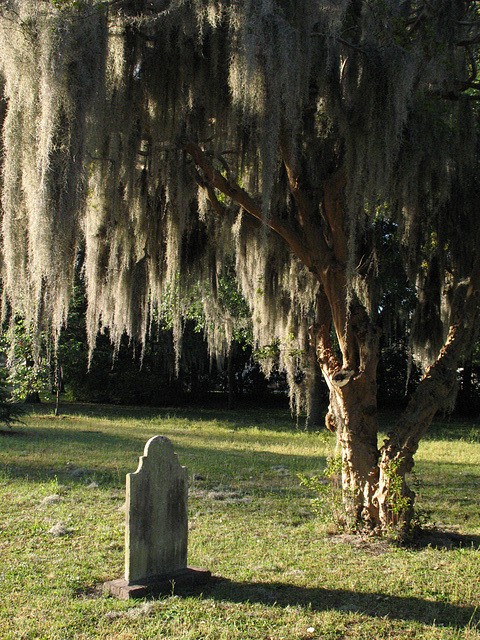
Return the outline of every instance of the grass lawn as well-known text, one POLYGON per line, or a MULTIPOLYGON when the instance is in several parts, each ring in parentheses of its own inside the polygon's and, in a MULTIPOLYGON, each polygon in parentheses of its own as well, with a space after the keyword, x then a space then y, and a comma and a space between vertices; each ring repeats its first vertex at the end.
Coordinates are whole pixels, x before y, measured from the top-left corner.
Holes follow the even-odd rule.
POLYGON ((399 547, 386 540, 359 539, 336 532, 330 521, 316 512, 312 492, 300 484, 297 474, 321 474, 336 445, 329 433, 309 434, 299 431, 284 411, 146 410, 74 405, 63 407, 63 417, 54 418, 52 407, 44 406, 27 416, 26 425, 0 437, 0 640, 189 639, 329 640, 352 639, 480 639, 480 424, 455 421, 436 423, 418 451, 414 477, 424 518, 438 528, 414 547, 399 547), (216 578, 196 593, 172 593, 159 599, 123 602, 102 594, 101 583, 123 575, 125 474, 134 471, 147 439, 156 434, 169 436, 190 477, 189 516, 189 564, 210 569, 216 578), (67 533, 59 538, 49 531, 57 524, 67 533))

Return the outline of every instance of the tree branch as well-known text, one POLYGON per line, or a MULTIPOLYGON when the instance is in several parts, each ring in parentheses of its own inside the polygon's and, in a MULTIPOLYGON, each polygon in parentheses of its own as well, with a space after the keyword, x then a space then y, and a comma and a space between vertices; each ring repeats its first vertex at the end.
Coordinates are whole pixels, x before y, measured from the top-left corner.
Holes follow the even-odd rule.
POLYGON ((480 253, 477 251, 468 285, 462 283, 458 287, 453 300, 449 332, 444 345, 437 359, 427 370, 412 396, 395 430, 388 434, 381 451, 383 460, 401 459, 401 471, 410 471, 413 466, 413 457, 417 450, 419 442, 425 433, 437 411, 442 408, 455 386, 458 363, 461 357, 469 347, 472 341, 472 328, 478 315, 480 291, 480 253))
POLYGON ((299 224, 305 236, 305 241, 310 247, 310 252, 318 257, 317 262, 320 262, 317 266, 324 270, 331 267, 335 262, 335 255, 326 238, 328 231, 319 221, 320 217, 319 213, 302 181, 301 170, 291 150, 290 135, 287 131, 282 131, 279 138, 279 147, 287 175, 291 192, 296 204, 299 224))
POLYGON ((211 187, 220 191, 239 205, 248 213, 260 222, 274 231, 284 240, 299 259, 310 269, 313 265, 311 256, 305 248, 305 242, 303 237, 284 221, 272 215, 264 216, 260 205, 243 189, 233 179, 224 176, 215 168, 205 152, 197 145, 189 141, 182 142, 182 147, 191 157, 199 169, 203 171, 206 183, 211 187))
MULTIPOLYGON (((351 324, 347 319, 346 278, 345 269, 348 247, 347 238, 343 225, 343 193, 346 180, 344 173, 341 169, 324 182, 323 225, 321 221, 320 212, 313 202, 308 190, 303 183, 301 169, 298 161, 291 149, 291 137, 288 131, 282 131, 280 138, 280 149, 288 177, 291 191, 297 206, 299 221, 309 247, 309 252, 314 258, 314 273, 322 284, 325 297, 328 301, 343 360, 342 370, 357 371, 362 360, 351 324)), ((324 344, 327 336, 322 334, 326 328, 322 327, 317 329, 319 344, 324 344)), ((317 351, 317 356, 321 367, 324 356, 317 351)), ((337 382, 330 374, 331 383, 337 382)))

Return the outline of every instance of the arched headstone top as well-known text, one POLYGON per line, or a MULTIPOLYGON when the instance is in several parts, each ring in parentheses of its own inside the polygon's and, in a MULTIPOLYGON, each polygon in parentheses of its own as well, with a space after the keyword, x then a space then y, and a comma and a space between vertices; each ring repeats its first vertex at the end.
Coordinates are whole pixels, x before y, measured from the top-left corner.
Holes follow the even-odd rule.
POLYGON ((139 463, 137 469, 134 474, 129 474, 129 476, 139 474, 148 465, 149 467, 154 466, 160 461, 164 460, 166 456, 170 456, 172 463, 177 462, 179 468, 185 468, 180 465, 177 454, 175 454, 172 442, 165 436, 157 435, 150 438, 145 444, 143 456, 139 456, 139 463))

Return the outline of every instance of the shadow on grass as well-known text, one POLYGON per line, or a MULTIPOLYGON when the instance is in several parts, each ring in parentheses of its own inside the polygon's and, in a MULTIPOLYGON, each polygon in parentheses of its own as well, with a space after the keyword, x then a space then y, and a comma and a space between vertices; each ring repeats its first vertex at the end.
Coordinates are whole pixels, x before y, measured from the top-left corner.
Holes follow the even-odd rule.
POLYGON ((437 549, 472 548, 480 551, 480 536, 476 535, 461 534, 456 532, 449 531, 446 529, 433 527, 422 530, 408 546, 414 550, 416 549, 420 550, 429 547, 437 549))
MULTIPOLYGON (((246 470, 254 476, 253 465, 259 478, 266 472, 272 474, 276 468, 295 475, 300 460, 303 466, 322 468, 326 465, 325 455, 298 455, 287 453, 274 453, 260 449, 254 453, 247 448, 238 449, 234 447, 215 448, 216 440, 203 434, 196 436, 199 444, 183 443, 182 436, 195 437, 195 433, 189 431, 188 425, 172 434, 168 425, 162 431, 162 425, 142 425, 142 429, 138 431, 133 426, 122 435, 110 431, 108 427, 101 426, 97 429, 79 429, 76 424, 69 424, 60 419, 45 426, 33 426, 20 430, 9 432, 0 456, 0 472, 7 477, 42 482, 56 478, 64 483, 70 480, 84 481, 83 476, 100 478, 103 485, 125 486, 125 474, 135 472, 146 442, 151 435, 162 433, 171 439, 181 464, 185 464, 191 473, 200 471, 205 477, 205 482, 196 482, 199 488, 210 489, 222 482, 233 481, 241 470, 246 470), (212 459, 216 462, 212 468, 212 459), (82 474, 76 474, 82 468, 82 474)), ((262 493, 283 495, 282 487, 270 486, 266 488, 260 486, 256 493, 257 497, 262 493)), ((219 440, 226 440, 223 435, 219 440)))
POLYGON ((21 437, 25 435, 25 431, 20 431, 13 429, 4 429, 0 428, 0 437, 9 437, 13 436, 17 437, 21 437))
POLYGON ((474 628, 480 624, 480 612, 476 607, 455 605, 414 597, 391 596, 380 592, 363 593, 349 590, 302 587, 284 583, 264 583, 260 582, 242 583, 222 578, 213 578, 210 586, 203 593, 204 597, 235 603, 256 603, 283 607, 292 606, 303 606, 315 611, 337 610, 343 612, 357 613, 374 617, 384 617, 406 621, 415 621, 425 624, 433 624, 461 628, 469 627, 474 628))
MULTIPOLYGON (((67 455, 74 458, 76 451, 82 460, 88 459, 90 453, 105 452, 113 459, 115 452, 122 451, 138 451, 140 455, 143 449, 141 437, 136 436, 134 432, 128 437, 97 430, 82 431, 62 426, 37 427, 36 426, 10 432, 6 432, 8 436, 9 449, 4 449, 4 466, 10 475, 17 477, 27 477, 31 479, 41 479, 45 473, 50 476, 52 472, 58 473, 58 463, 67 455), (35 461, 24 463, 24 456, 34 456, 35 461)), ((135 462, 135 457, 132 452, 133 465, 135 462)))
MULTIPOLYGON (((267 430, 271 427, 274 431, 293 432, 303 430, 303 426, 299 426, 284 402, 272 400, 265 404, 260 401, 253 402, 246 400, 233 409, 228 409, 220 404, 203 404, 162 406, 158 407, 88 403, 65 402, 60 405, 60 416, 80 416, 113 419, 136 418, 140 420, 178 418, 201 422, 215 420, 229 424, 233 430, 240 428, 244 429, 259 427, 267 430)), ((423 439, 428 440, 463 440, 467 442, 480 442, 480 428, 477 417, 453 416, 449 418, 435 418, 423 439)), ((400 408, 398 411, 381 410, 378 417, 380 437, 390 431, 397 422, 402 413, 400 408)), ((25 406, 25 414, 34 413, 38 415, 53 416, 56 405, 50 401, 39 404, 25 406)), ((304 425, 304 420, 298 424, 304 425)))
MULTIPOLYGON (((254 428, 258 427, 262 429, 285 432, 294 432, 298 430, 295 420, 290 413, 289 409, 284 407, 282 402, 276 408, 274 404, 264 407, 260 403, 256 405, 248 403, 231 410, 225 408, 212 406, 181 406, 157 407, 115 405, 80 403, 65 403, 60 406, 60 416, 76 416, 111 420, 132 418, 140 420, 165 419, 178 418, 200 423, 213 421, 226 423, 232 430, 254 428)), ((51 403, 43 403, 39 405, 27 405, 27 413, 33 413, 38 415, 53 416, 55 406, 51 403)))

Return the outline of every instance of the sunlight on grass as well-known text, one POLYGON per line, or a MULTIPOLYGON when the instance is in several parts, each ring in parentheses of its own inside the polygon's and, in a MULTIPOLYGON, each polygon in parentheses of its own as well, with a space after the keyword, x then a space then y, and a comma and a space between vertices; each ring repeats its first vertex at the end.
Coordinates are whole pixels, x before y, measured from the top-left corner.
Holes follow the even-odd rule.
POLYGON ((331 434, 310 434, 297 430, 287 413, 279 411, 238 412, 145 410, 86 406, 64 408, 64 416, 55 419, 46 407, 27 417, 26 426, 0 438, 0 485, 2 492, 0 531, 0 627, 2 640, 119 639, 312 639, 479 639, 480 601, 479 555, 480 531, 478 492, 480 485, 480 442, 475 439, 475 425, 439 425, 418 451, 414 480, 424 518, 451 533, 415 548, 399 548, 384 540, 357 539, 344 535, 327 535, 328 528, 312 507, 313 494, 300 484, 297 474, 320 474, 336 445, 331 434), (189 468, 189 564, 209 568, 217 578, 200 592, 178 597, 175 593, 154 601, 120 602, 101 594, 100 584, 123 574, 125 474, 134 471, 147 439, 158 434, 170 437, 181 462, 189 468), (56 538, 50 531, 61 524, 66 534, 56 538))

